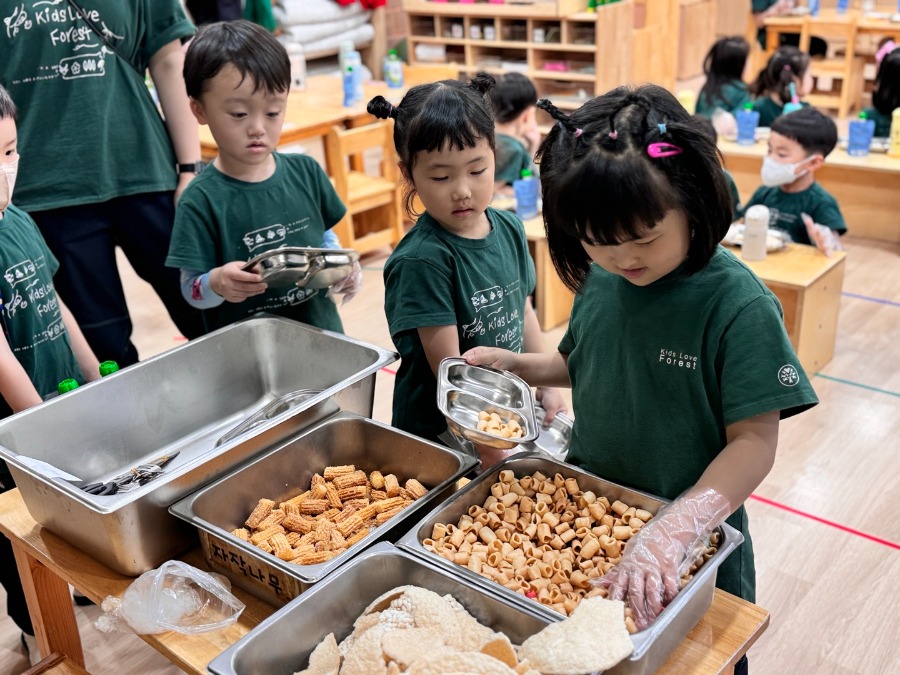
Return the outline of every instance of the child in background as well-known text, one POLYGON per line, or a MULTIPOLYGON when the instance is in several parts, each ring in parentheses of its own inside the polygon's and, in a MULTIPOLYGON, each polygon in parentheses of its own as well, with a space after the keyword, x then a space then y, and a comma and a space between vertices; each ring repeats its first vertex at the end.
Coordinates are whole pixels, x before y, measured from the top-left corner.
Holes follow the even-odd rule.
MULTIPOLYGON (((87 380, 99 379, 99 364, 70 311, 56 294, 52 278, 59 266, 31 218, 11 203, 19 161, 17 145, 16 108, 6 89, 0 87, 0 229, 0 270, 5 270, 0 283, 0 419, 39 404, 56 392, 60 381, 72 377, 82 384, 87 380)), ((0 535, 0 582, 7 591, 7 612, 22 632, 22 640, 34 664, 39 657, 32 624, 19 578, 10 540, 0 535)), ((15 485, 5 463, 0 460, 0 493, 13 489, 15 485)))
POLYGON ((745 103, 751 100, 747 86, 742 79, 750 47, 743 37, 727 37, 719 40, 713 45, 705 58, 703 67, 706 80, 697 98, 696 113, 711 119, 714 113, 718 109, 732 114, 741 109, 745 103))
POLYGON ((536 109, 537 95, 535 87, 529 78, 522 74, 513 72, 502 76, 490 93, 490 99, 494 114, 496 135, 496 157, 495 180, 498 188, 508 186, 521 177, 521 172, 526 169, 534 171, 533 157, 540 142, 540 135, 536 123, 536 109))
POLYGON ((843 235, 847 228, 836 200, 815 181, 815 171, 822 167, 828 154, 834 149, 838 139, 836 126, 832 119, 812 108, 804 108, 779 117, 772 124, 767 156, 763 162, 761 177, 764 185, 756 190, 739 215, 755 204, 763 204, 771 210, 771 226, 786 231, 794 242, 809 244, 814 243, 825 252, 828 243, 835 249, 836 238, 821 236, 829 230, 843 235), (808 219, 818 227, 809 227, 808 219))
POLYGON ((753 554, 743 502, 767 475, 775 458, 779 420, 812 407, 818 401, 785 332, 779 300, 734 255, 718 245, 731 224, 730 198, 715 146, 669 91, 649 84, 638 89, 620 88, 589 101, 568 116, 546 100, 538 103, 558 121, 539 149, 545 220, 551 256, 562 279, 576 295, 568 330, 555 354, 521 354, 481 347, 464 354, 469 362, 510 370, 534 385, 572 386, 575 420, 568 461, 617 483, 676 501, 628 541, 620 562, 601 581, 613 599, 627 599, 639 628, 646 627, 673 598, 694 546, 724 520, 744 533, 744 545, 718 568, 717 586, 751 601, 755 598, 753 554))
MULTIPOLYGON (((732 220, 734 220, 740 210, 740 197, 738 189, 732 175, 728 170, 723 167, 723 171, 725 175, 732 206, 732 220)), ((692 117, 699 128, 716 145, 718 141, 718 135, 712 121, 701 115, 697 114, 692 117)))
MULTIPOLYGON (((511 213, 489 208, 494 186, 494 123, 487 95, 495 80, 482 72, 469 84, 453 80, 415 86, 396 107, 378 95, 367 106, 374 116, 395 119, 394 141, 407 187, 406 201, 408 212, 416 194, 427 209, 393 252, 384 268, 386 313, 392 338, 402 358, 395 384, 392 425, 433 441, 448 427, 436 404, 436 374, 441 360, 479 345, 502 345, 515 352, 542 350, 542 335, 528 297, 535 287, 535 272, 520 219, 511 213)), ((551 420, 565 405, 556 389, 539 389, 537 393, 551 420)), ((479 449, 484 467, 501 458, 500 453, 479 449)))
MULTIPOLYGON (((784 105, 792 101, 792 83, 797 96, 801 98, 812 92, 813 84, 809 55, 792 46, 785 46, 777 49, 770 58, 765 68, 761 70, 756 79, 749 87, 750 92, 756 99, 753 106, 756 111, 760 113, 759 126, 770 127, 773 121, 782 114, 784 105)), ((807 107, 807 103, 801 102, 802 106, 807 107)))
POLYGON ((868 119, 875 120, 875 137, 889 137, 893 110, 900 106, 900 50, 893 41, 887 41, 878 51, 876 58, 879 62, 872 98, 873 107, 864 109, 868 119))
MULTIPOLYGON (((267 30, 245 20, 202 26, 185 56, 184 75, 192 110, 200 124, 208 124, 220 152, 208 168, 189 185, 179 201, 167 265, 181 268, 183 297, 192 305, 203 310, 207 330, 217 329, 264 310, 329 330, 343 331, 335 305, 324 291, 300 288, 268 289, 258 272, 242 270, 248 258, 282 245, 320 247, 326 234, 347 212, 322 168, 312 157, 274 152, 281 134, 290 80, 290 62, 284 47, 267 30)), ((349 277, 332 288, 353 297, 361 279, 358 264, 349 277)))

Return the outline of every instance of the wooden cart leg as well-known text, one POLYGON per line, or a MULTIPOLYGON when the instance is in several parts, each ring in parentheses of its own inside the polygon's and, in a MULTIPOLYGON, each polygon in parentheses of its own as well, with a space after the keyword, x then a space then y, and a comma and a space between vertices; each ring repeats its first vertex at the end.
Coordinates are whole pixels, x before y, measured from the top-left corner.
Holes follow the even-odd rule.
POLYGON ((72 662, 83 668, 85 664, 81 642, 72 602, 67 583, 29 554, 25 547, 13 540, 12 544, 22 584, 35 632, 35 636, 43 658, 54 652, 62 653, 72 662))

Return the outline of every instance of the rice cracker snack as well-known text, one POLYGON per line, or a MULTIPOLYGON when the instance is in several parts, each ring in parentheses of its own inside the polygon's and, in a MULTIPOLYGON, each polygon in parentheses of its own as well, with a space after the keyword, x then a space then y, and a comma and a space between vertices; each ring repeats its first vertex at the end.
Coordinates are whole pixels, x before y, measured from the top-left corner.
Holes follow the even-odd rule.
POLYGON ((549 626, 527 639, 521 647, 516 648, 505 635, 482 625, 451 595, 441 595, 417 586, 403 586, 391 590, 373 601, 355 622, 353 632, 338 645, 331 633, 311 653, 308 668, 295 675, 456 675, 477 673, 481 675, 571 675, 608 669, 632 654, 633 646, 624 625, 624 603, 597 597, 584 600, 569 618, 549 626))

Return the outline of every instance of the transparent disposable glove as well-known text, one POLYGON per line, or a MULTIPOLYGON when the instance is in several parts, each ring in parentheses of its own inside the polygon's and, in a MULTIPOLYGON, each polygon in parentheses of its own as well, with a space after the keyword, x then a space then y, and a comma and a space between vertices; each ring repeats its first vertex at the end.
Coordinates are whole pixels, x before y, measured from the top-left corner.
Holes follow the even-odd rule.
POLYGON ((662 510, 629 540, 621 559, 605 576, 596 582, 600 587, 608 589, 608 598, 615 600, 624 600, 632 610, 635 623, 639 630, 646 628, 676 596, 680 588, 680 580, 713 530, 724 521, 733 510, 727 498, 713 489, 680 498, 662 510))
POLYGON ((819 250, 829 257, 836 250, 842 250, 842 246, 836 233, 828 227, 814 222, 811 216, 803 212, 801 215, 809 237, 819 250))
POLYGON ((352 271, 343 279, 335 283, 329 288, 328 295, 337 303, 336 295, 340 294, 344 295, 340 304, 345 304, 354 298, 361 287, 363 278, 361 266, 358 262, 353 262, 352 271))

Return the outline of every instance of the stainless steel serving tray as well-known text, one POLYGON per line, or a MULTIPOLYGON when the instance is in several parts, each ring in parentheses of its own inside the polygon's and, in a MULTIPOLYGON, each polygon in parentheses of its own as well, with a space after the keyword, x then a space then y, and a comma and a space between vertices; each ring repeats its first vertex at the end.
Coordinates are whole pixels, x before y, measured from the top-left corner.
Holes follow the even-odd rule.
POLYGON ((245 590, 273 604, 282 604, 301 593, 374 543, 406 531, 410 524, 451 492, 457 479, 474 467, 476 460, 456 451, 351 413, 339 413, 307 429, 204 488, 171 506, 170 513, 199 528, 202 547, 211 565, 245 590), (261 497, 282 502, 298 494, 309 485, 313 474, 322 472, 326 466, 353 464, 367 472, 395 473, 401 479, 415 478, 429 489, 428 493, 346 551, 325 563, 303 566, 288 563, 231 534, 232 530, 241 527, 261 497), (277 588, 271 583, 273 576, 278 580, 277 588), (232 552, 240 557, 232 562, 232 552))
POLYGON ((129 367, 0 422, 0 457, 8 464, 31 515, 41 524, 118 572, 138 576, 189 547, 195 539, 192 529, 167 513, 169 505, 250 458, 338 409, 371 416, 377 370, 397 359, 397 354, 359 341, 284 318, 258 314, 129 367), (104 482, 134 466, 175 450, 180 453, 158 478, 132 491, 111 496, 95 496, 32 467, 24 457, 40 460, 88 482, 104 482), (225 432, 277 398, 304 387, 321 392, 223 444, 215 444, 225 432))
POLYGON ((472 442, 500 449, 510 449, 539 438, 539 430, 534 411, 534 400, 531 389, 525 381, 512 373, 469 364, 463 358, 446 358, 440 363, 437 380, 437 405, 446 418, 451 432, 472 442), (478 412, 495 412, 505 419, 515 419, 526 432, 521 438, 505 438, 477 430, 478 412))
MULTIPOLYGON (((494 465, 438 506, 397 542, 399 547, 425 559, 431 563, 519 606, 540 614, 553 621, 563 620, 562 615, 423 548, 422 542, 431 536, 434 523, 456 523, 472 504, 481 505, 490 493, 490 486, 497 480, 501 470, 512 470, 517 478, 539 471, 549 476, 559 473, 566 478, 576 478, 581 488, 605 496, 611 501, 618 499, 629 505, 655 513, 668 501, 602 479, 578 468, 552 459, 543 454, 523 452, 512 456, 494 465)), ((699 569, 672 602, 648 628, 631 636, 635 650, 631 657, 607 673, 618 675, 642 675, 655 672, 708 609, 712 602, 718 566, 744 541, 741 533, 724 523, 719 529, 720 542, 717 552, 699 569)))
POLYGON ((291 675, 307 666, 309 656, 317 644, 331 632, 339 643, 352 632, 354 622, 373 600, 396 587, 406 585, 420 586, 442 595, 450 594, 483 624, 507 635, 513 643, 519 644, 548 625, 549 620, 492 594, 465 579, 450 575, 420 558, 401 551, 387 543, 381 543, 361 554, 311 589, 272 615, 207 665, 209 672, 215 675, 291 675))
POLYGON ((357 251, 350 249, 335 249, 283 246, 260 253, 249 260, 241 269, 248 271, 258 265, 258 272, 270 288, 279 288, 298 286, 312 288, 327 288, 344 278, 351 272, 353 263, 358 262, 359 256, 357 251))

